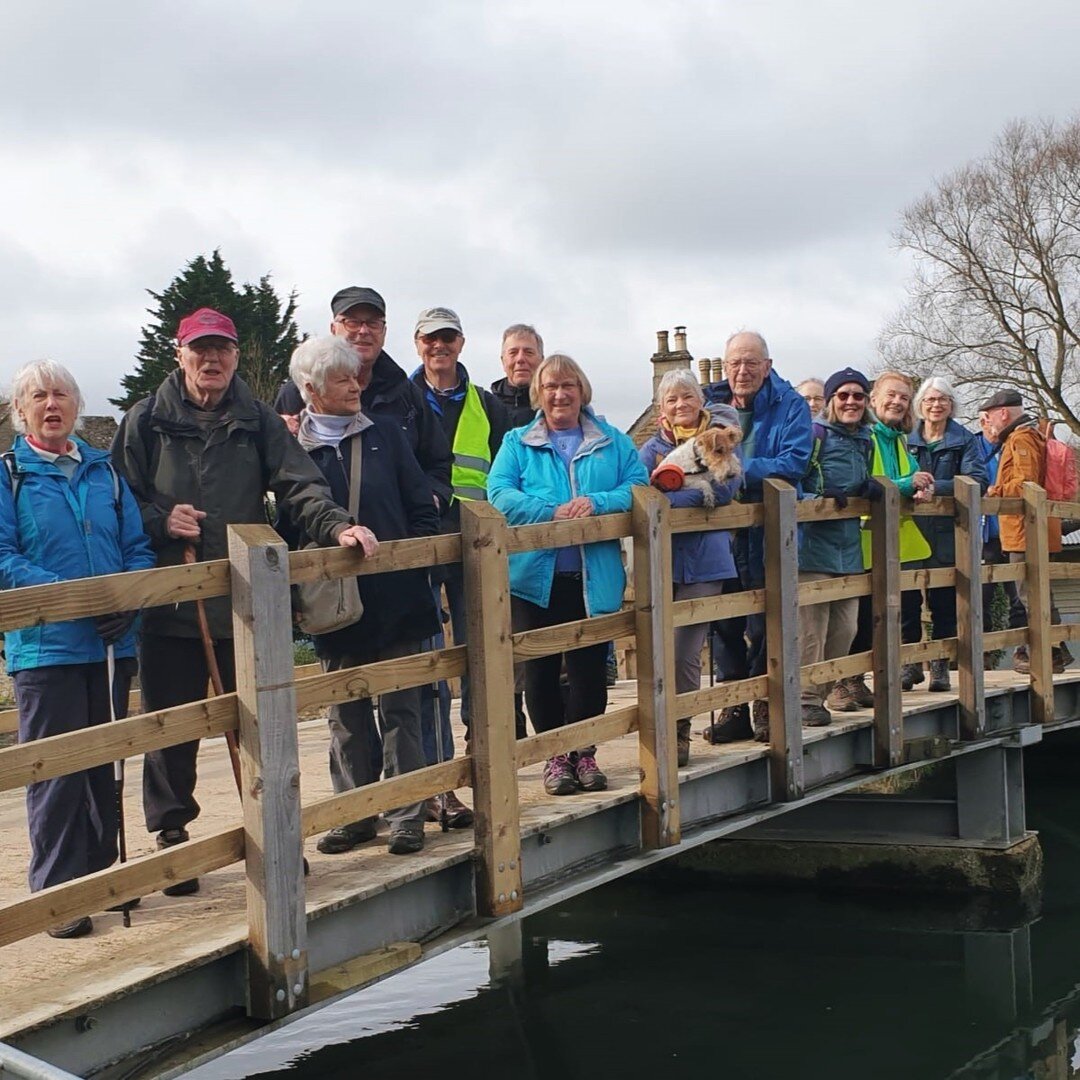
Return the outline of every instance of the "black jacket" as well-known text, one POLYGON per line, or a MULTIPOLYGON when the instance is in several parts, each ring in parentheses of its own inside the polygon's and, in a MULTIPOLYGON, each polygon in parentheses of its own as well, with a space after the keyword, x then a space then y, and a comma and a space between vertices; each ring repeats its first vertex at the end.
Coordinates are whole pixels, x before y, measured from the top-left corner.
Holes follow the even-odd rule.
POLYGON ((510 429, 520 427, 530 423, 535 417, 537 410, 530 404, 530 386, 518 387, 510 384, 508 378, 504 377, 491 384, 491 390, 503 406, 508 416, 510 429))
MULTIPOLYGON (((428 480, 432 491, 440 499, 440 509, 445 510, 450 504, 450 479, 451 459, 450 448, 442 428, 425 404, 423 392, 411 382, 402 368, 383 350, 375 361, 370 382, 361 394, 361 411, 369 417, 382 416, 394 419, 405 433, 408 443, 428 480)), ((280 387, 273 409, 279 414, 296 415, 303 409, 303 402, 299 390, 290 379, 280 387)))
MULTIPOLYGON (((361 438, 362 452, 358 523, 367 526, 380 541, 437 535, 440 521, 426 480, 401 429, 389 417, 361 417, 362 430, 344 439, 337 449, 326 445, 312 446, 301 427, 300 442, 324 476, 338 505, 347 506, 352 439, 361 438)), ((420 642, 440 629, 426 569, 413 569, 357 577, 365 614, 352 626, 314 638, 316 653, 321 657, 340 655, 375 655, 379 650, 395 644, 420 642)), ((301 547, 310 539, 300 531, 291 538, 301 547)))

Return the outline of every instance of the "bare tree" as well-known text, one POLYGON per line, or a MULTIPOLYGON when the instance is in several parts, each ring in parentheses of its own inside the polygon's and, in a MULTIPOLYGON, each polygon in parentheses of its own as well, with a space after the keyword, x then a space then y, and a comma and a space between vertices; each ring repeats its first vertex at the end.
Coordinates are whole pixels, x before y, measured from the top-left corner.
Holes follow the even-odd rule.
POLYGON ((915 254, 915 268, 907 303, 882 333, 879 344, 885 362, 923 377, 946 374, 969 399, 1009 387, 1020 391, 1028 408, 1064 422, 1075 435, 1080 432, 1080 120, 1061 127, 1046 123, 1015 122, 1007 127, 988 155, 937 181, 933 190, 904 211, 896 239, 900 247, 915 254))

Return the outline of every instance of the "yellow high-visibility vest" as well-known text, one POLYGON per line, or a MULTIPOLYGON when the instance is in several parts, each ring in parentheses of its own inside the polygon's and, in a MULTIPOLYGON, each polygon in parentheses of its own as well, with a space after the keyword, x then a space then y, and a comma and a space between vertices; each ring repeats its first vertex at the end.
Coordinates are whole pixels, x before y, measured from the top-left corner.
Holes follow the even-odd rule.
POLYGON ((470 381, 465 397, 462 410, 455 433, 452 449, 453 458, 451 480, 454 499, 487 501, 486 485, 491 463, 490 442, 490 421, 483 407, 479 392, 470 381))
MULTIPOLYGON (((928 558, 931 553, 930 545, 914 520, 910 515, 901 515, 899 535, 899 552, 901 564, 928 558)), ((901 475, 907 475, 915 471, 917 467, 906 446, 906 441, 902 438, 896 441, 898 464, 901 475)), ((872 566, 870 519, 863 516, 861 538, 864 569, 868 569, 872 566)), ((888 476, 884 466, 878 437, 872 435, 873 455, 870 471, 873 476, 888 476)))

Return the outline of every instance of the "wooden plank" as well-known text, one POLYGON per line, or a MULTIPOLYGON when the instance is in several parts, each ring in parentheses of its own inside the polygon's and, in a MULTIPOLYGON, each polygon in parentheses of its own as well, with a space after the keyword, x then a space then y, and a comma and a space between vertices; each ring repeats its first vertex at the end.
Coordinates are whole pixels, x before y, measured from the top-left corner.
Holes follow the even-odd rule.
POLYGON ((881 499, 875 503, 871 515, 873 629, 874 725, 874 762, 877 767, 894 767, 903 763, 903 729, 900 678, 900 569, 899 548, 900 502, 898 489, 887 477, 879 477, 883 491, 881 499))
POLYGON ((605 643, 634 632, 634 610, 628 609, 606 615, 518 633, 512 636, 514 662, 543 657, 592 645, 605 643))
POLYGON ((768 675, 757 676, 757 677, 718 684, 714 686, 675 695, 673 707, 677 716, 695 716, 707 712, 752 701, 766 696, 768 692, 768 675))
POLYGON ((517 742, 516 765, 518 769, 544 761, 560 753, 567 753, 584 745, 598 745, 638 730, 638 705, 630 705, 553 730, 525 738, 517 742))
POLYGON ((915 516, 942 516, 953 517, 955 513, 955 504, 952 497, 942 496, 937 496, 925 502, 917 503, 906 500, 903 509, 903 513, 915 516))
POLYGON ((1052 562, 1049 567, 1049 576, 1051 581, 1062 580, 1080 580, 1080 563, 1052 562))
POLYGON ((140 610, 144 608, 227 595, 229 591, 229 569, 226 559, 213 561, 77 579, 45 585, 32 586, 0 592, 0 632, 17 628, 97 615, 123 610, 140 610))
POLYGON ((742 592, 675 601, 672 606, 674 627, 765 612, 765 589, 755 589, 742 592))
MULTIPOLYGON (((1003 583, 1008 581, 1018 582, 1024 579, 1026 575, 1026 570, 1023 563, 1000 563, 992 564, 988 563, 982 566, 982 579, 984 583, 1003 583)), ((986 513, 985 507, 986 500, 982 501, 984 516, 986 513)))
POLYGON ((669 501, 660 493, 651 487, 634 487, 632 504, 636 634, 638 653, 638 718, 642 845, 644 850, 654 850, 678 844, 681 838, 677 773, 676 717, 671 700, 675 697, 672 563, 669 501))
POLYGON ((711 509, 695 508, 674 509, 670 511, 670 527, 673 534, 721 529, 733 529, 760 526, 763 522, 763 506, 759 503, 732 503, 726 506, 711 509))
POLYGON ((1050 627, 1050 637, 1053 642, 1067 642, 1080 640, 1080 623, 1074 623, 1070 624, 1055 624, 1050 627))
POLYGON ((872 650, 804 666, 801 670, 801 686, 806 687, 836 682, 841 679, 866 673, 871 669, 873 661, 872 650))
POLYGON ((439 679, 460 677, 466 670, 466 650, 464 646, 455 646, 446 649, 427 651, 403 657, 311 676, 296 682, 296 707, 302 711, 321 705, 354 700, 365 697, 375 697, 384 692, 429 684, 439 679))
POLYGON ((1030 660, 1031 690, 1031 721, 1038 724, 1052 723, 1054 717, 1052 671, 1051 608, 1048 538, 1048 520, 1046 512, 1046 494, 1043 488, 1031 482, 1025 482, 1023 486, 1028 623, 1028 648, 1030 660))
POLYGON ((981 487, 968 476, 955 477, 954 487, 956 507, 955 532, 957 628, 957 653, 959 684, 959 730, 961 739, 974 739, 983 736, 986 728, 983 632, 981 487))
POLYGON ((1080 518, 1080 502, 1072 501, 1047 500, 1047 514, 1051 517, 1074 519, 1080 518))
POLYGON ((838 510, 834 499, 816 499, 799 500, 796 510, 796 518, 798 522, 840 520, 858 518, 868 515, 870 511, 870 503, 865 499, 853 498, 848 500, 845 509, 838 510))
POLYGON ((1022 498, 1012 497, 1008 498, 996 497, 987 497, 982 500, 983 515, 996 515, 1005 514, 1018 515, 1024 513, 1024 502, 1022 498))
POLYGON ((36 892, 26 898, 0 907, 0 947, 45 931, 48 927, 101 911, 107 907, 153 893, 168 885, 189 879, 237 862, 244 857, 244 829, 236 826, 72 881, 36 892))
POLYGON ((816 604, 827 603, 846 598, 871 595, 871 582, 869 574, 864 572, 799 583, 798 588, 798 606, 812 606, 816 604))
POLYGON ((559 548, 606 540, 620 539, 630 535, 630 513, 614 513, 521 526, 510 528, 507 544, 508 553, 512 554, 544 548, 559 548))
POLYGON ((339 825, 374 816, 397 807, 417 802, 448 790, 469 786, 472 782, 472 757, 463 756, 322 799, 305 805, 302 810, 302 830, 305 838, 325 832, 339 825))
POLYGON ((989 651, 997 649, 1008 649, 1019 645, 1028 643, 1028 628, 1022 628, 984 633, 984 650, 989 651))
POLYGON ((215 699, 206 699, 81 730, 0 749, 0 791, 24 786, 30 783, 133 757, 149 750, 224 734, 237 726, 236 694, 227 694, 215 699))
POLYGON ((278 1019, 308 1004, 308 967, 300 799, 300 777, 293 670, 292 624, 279 614, 290 610, 289 554, 286 544, 269 525, 242 524, 228 527, 228 546, 232 577, 232 608, 245 844, 246 897, 248 924, 248 1015, 267 1020, 278 1019))
POLYGON ((768 478, 763 485, 765 521, 766 630, 771 790, 773 799, 788 801, 802 798, 805 792, 803 760, 801 703, 798 559, 798 541, 796 517, 797 491, 784 481, 768 478))
POLYGON ((907 570, 901 570, 899 578, 901 591, 906 591, 914 589, 922 590, 930 588, 951 587, 955 586, 956 580, 956 572, 953 566, 943 568, 923 568, 907 570))
POLYGON ((309 998, 313 1004, 345 992, 358 989, 421 959, 423 949, 417 942, 393 942, 382 948, 352 959, 344 963, 312 974, 309 998))
POLYGON ((461 534, 453 533, 431 537, 413 538, 381 542, 377 554, 369 559, 356 548, 328 547, 291 552, 289 558, 291 582, 296 583, 325 579, 330 580, 350 575, 363 575, 453 563, 461 561, 461 534))
POLYGON ((905 644, 900 645, 900 664, 919 663, 939 659, 947 659, 951 662, 957 658, 958 647, 956 638, 931 640, 905 644))
POLYGON ((515 767, 514 672, 508 554, 509 532, 504 517, 487 502, 467 501, 461 507, 462 550, 467 618, 467 646, 470 683, 470 751, 473 758, 477 910, 481 915, 498 916, 520 910, 523 905, 517 772, 515 767))

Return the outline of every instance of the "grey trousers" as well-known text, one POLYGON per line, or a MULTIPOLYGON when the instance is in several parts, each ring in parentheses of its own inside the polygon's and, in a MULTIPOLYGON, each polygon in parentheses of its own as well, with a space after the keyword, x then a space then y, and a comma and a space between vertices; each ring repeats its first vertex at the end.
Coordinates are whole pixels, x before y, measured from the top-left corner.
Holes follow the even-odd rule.
MULTIPOLYGON (((330 747, 329 766, 334 791, 339 793, 378 781, 373 765, 375 744, 381 739, 384 771, 387 778, 423 768, 426 764, 421 741, 421 687, 385 692, 379 695, 379 719, 377 725, 372 698, 363 698, 331 706, 329 710, 330 747)), ((324 670, 330 672, 373 662, 411 655, 420 651, 422 642, 404 642, 362 655, 342 654, 322 661, 324 670)), ((407 823, 423 824, 425 817, 425 802, 421 801, 389 811, 384 815, 391 827, 407 823)))
MULTIPOLYGON (((1024 612, 1024 624, 1026 627, 1028 620, 1028 590, 1026 577, 1022 577, 1016 584, 1018 600, 1024 612)), ((1050 616, 1052 624, 1058 624, 1061 620, 1060 614, 1055 601, 1053 583, 1051 583, 1050 592, 1050 616)), ((1008 552, 1008 558, 1010 563, 1024 562, 1026 557, 1024 552, 1008 552)))
MULTIPOLYGON (((848 655, 856 633, 858 617, 858 597, 799 607, 800 663, 804 666, 848 655)), ((803 705, 821 705, 833 686, 828 682, 803 689, 801 699, 803 705)), ((838 575, 808 571, 798 573, 799 583, 827 579, 838 575)))
MULTIPOLYGON (((676 627, 673 636, 675 656, 675 685, 677 693, 684 693, 700 689, 701 671, 701 654, 705 639, 710 629, 710 622, 676 627)), ((722 580, 696 583, 675 583, 673 590, 674 601, 720 595, 725 587, 722 580)), ((679 720, 688 720, 692 717, 678 717, 679 720)))

